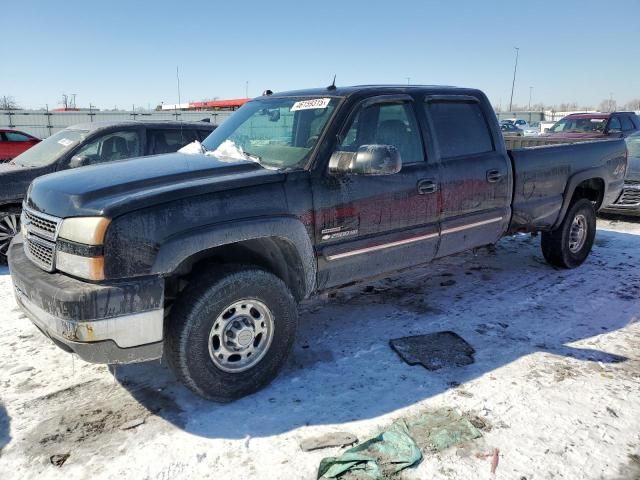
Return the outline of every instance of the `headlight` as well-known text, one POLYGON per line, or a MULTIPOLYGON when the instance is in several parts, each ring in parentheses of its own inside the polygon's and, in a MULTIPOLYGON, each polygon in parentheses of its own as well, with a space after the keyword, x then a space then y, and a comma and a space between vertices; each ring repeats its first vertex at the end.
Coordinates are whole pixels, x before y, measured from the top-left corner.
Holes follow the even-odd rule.
POLYGON ((62 224, 57 237, 83 244, 90 245, 102 245, 104 241, 104 237, 110 220, 103 217, 71 217, 63 220, 62 224))
POLYGON ((64 219, 58 233, 58 238, 56 252, 56 268, 61 271, 77 277, 98 281, 104 279, 104 265, 103 246, 106 230, 111 220, 101 217, 77 217, 64 219))

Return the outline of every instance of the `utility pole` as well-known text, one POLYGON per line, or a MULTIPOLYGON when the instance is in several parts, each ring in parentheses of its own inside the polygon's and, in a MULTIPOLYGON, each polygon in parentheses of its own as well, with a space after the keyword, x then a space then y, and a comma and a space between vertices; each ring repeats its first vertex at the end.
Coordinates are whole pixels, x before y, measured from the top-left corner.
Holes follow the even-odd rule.
POLYGON ((509 108, 510 113, 512 109, 515 82, 517 69, 519 52, 519 47, 514 47, 516 53, 514 69, 512 85, 510 101, 509 108))
POLYGON ((407 81, 407 85, 410 85, 410 77, 406 77, 407 81))
POLYGON ((529 108, 528 106, 529 112, 529 123, 531 123, 532 119, 531 104, 532 96, 532 92, 533 88, 531 85, 529 88, 530 93, 529 94, 529 108))
POLYGON ((611 93, 610 92, 609 105, 608 112, 611 112, 612 110, 613 100, 612 96, 614 95, 611 93))

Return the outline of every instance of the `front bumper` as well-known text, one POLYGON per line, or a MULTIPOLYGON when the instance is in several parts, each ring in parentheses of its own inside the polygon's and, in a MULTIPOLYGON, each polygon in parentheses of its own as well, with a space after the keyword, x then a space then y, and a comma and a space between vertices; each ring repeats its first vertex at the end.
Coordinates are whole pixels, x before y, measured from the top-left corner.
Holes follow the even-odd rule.
POLYGON ((625 215, 640 215, 640 181, 626 182, 620 195, 615 202, 599 210, 604 213, 611 213, 625 215))
POLYGON ((66 351, 76 353, 87 362, 111 364, 139 362, 160 358, 162 354, 164 309, 164 281, 158 277, 148 277, 120 282, 93 284, 76 279, 60 273, 48 273, 33 264, 24 253, 22 237, 18 234, 9 248, 9 266, 18 305, 37 327, 57 345, 66 351))

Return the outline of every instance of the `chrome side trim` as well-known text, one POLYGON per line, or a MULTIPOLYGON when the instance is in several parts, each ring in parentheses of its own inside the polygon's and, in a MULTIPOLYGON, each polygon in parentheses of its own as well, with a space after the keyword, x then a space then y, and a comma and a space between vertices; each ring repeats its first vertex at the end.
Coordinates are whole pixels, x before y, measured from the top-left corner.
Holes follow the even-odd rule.
MULTIPOLYGON (((439 233, 433 233, 431 234, 423 235, 393 242, 377 245, 370 247, 359 249, 333 255, 326 256, 327 261, 331 261, 380 250, 384 249, 408 244, 437 237, 438 237, 439 233)), ((495 223, 503 220, 503 217, 498 217, 489 219, 443 230, 440 234, 443 235, 459 232, 468 229, 495 223)))
POLYGON ((504 217, 498 217, 496 218, 490 219, 482 221, 451 228, 443 230, 440 234, 447 234, 454 233, 468 229, 489 224, 494 223, 501 221, 504 217))
POLYGON ((356 255, 367 253, 384 249, 392 247, 413 243, 418 241, 425 240, 438 237, 438 233, 429 234, 420 236, 379 245, 350 251, 333 255, 330 255, 325 258, 330 261, 335 260, 356 255))

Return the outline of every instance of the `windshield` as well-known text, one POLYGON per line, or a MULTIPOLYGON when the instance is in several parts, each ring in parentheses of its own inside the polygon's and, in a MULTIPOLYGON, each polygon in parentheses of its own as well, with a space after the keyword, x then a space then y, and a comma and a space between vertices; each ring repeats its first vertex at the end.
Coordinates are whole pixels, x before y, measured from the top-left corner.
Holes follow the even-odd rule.
POLYGON ((607 120, 606 118, 563 118, 551 127, 549 131, 552 133, 557 133, 561 132, 568 133, 603 133, 607 120))
POLYGON ((64 153, 68 151, 77 145, 84 139, 88 132, 84 130, 73 130, 65 129, 49 137, 18 156, 11 162, 21 166, 34 167, 49 165, 54 162, 64 153))
POLYGON ((264 167, 278 169, 289 169, 303 167, 332 115, 339 100, 338 98, 274 97, 254 100, 244 105, 202 142, 206 155, 213 155, 223 160, 251 160, 259 163, 264 167))

